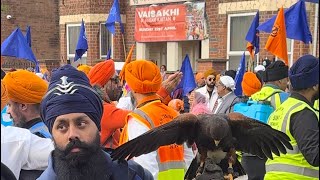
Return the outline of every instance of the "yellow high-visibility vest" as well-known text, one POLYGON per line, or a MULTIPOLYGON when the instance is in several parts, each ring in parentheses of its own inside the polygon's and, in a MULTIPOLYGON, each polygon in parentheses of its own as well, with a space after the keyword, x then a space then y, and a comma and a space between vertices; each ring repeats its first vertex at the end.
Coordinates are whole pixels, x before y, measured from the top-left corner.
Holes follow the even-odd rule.
POLYGON ((283 92, 283 91, 279 89, 275 89, 271 87, 267 86, 263 86, 261 90, 252 95, 250 98, 255 101, 259 101, 263 100, 269 96, 270 96, 270 97, 265 100, 270 101, 272 107, 275 109, 281 105, 281 101, 279 93, 283 92), (273 95, 271 94, 275 93, 276 92, 280 92, 273 95))
POLYGON ((289 142, 293 145, 293 150, 287 150, 287 154, 282 154, 279 156, 273 155, 274 160, 268 159, 266 163, 266 174, 264 178, 266 180, 290 179, 295 180, 308 180, 319 179, 319 167, 313 167, 308 163, 299 149, 296 141, 290 132, 290 123, 291 115, 304 109, 305 108, 309 109, 315 113, 319 122, 319 112, 316 111, 306 103, 295 98, 289 97, 286 101, 281 104, 270 116, 268 120, 268 124, 273 128, 283 132, 287 134, 291 141, 289 142))

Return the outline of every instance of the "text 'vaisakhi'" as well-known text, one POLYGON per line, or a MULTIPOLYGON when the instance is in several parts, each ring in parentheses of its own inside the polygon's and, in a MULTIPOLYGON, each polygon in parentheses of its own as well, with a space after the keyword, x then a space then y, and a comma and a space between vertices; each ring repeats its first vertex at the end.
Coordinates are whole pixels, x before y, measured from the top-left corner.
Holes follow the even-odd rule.
POLYGON ((138 14, 139 18, 151 18, 160 17, 164 17, 179 16, 179 8, 176 8, 172 9, 168 9, 156 10, 142 11, 138 11, 138 14))

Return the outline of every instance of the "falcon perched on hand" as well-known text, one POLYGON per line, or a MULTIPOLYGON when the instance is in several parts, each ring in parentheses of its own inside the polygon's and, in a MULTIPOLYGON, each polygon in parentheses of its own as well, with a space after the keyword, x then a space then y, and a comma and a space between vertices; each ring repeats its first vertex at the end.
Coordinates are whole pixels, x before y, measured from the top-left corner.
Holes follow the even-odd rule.
POLYGON ((293 150, 289 137, 286 134, 256 120, 247 117, 239 113, 219 114, 202 114, 197 116, 187 113, 178 116, 170 122, 150 130, 147 132, 115 149, 111 156, 115 160, 130 159, 156 150, 161 146, 173 144, 175 143, 180 145, 185 142, 191 146, 195 142, 199 150, 201 163, 201 167, 208 156, 212 156, 212 154, 217 154, 217 158, 224 159, 229 152, 236 150, 259 156, 261 158, 268 158, 273 159, 272 153, 276 154, 279 157, 280 153, 286 154, 286 148, 293 150))

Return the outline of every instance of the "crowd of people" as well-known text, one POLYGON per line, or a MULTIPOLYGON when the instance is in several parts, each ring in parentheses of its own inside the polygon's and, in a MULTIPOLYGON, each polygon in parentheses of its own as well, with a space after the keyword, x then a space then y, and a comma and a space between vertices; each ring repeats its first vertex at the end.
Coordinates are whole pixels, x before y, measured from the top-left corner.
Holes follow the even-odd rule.
MULTIPOLYGON (((76 68, 69 65, 64 65, 51 71, 37 74, 29 70, 11 70, 1 75, 1 100, 2 120, 6 112, 13 124, 1 120, 1 169, 8 168, 0 173, 3 178, 51 180, 84 179, 103 180, 107 179, 132 180, 167 179, 177 180, 187 179, 185 175, 190 165, 197 157, 197 144, 189 146, 185 143, 179 145, 175 144, 161 147, 155 151, 124 161, 114 161, 110 155, 116 148, 156 127, 162 126, 184 113, 190 113, 195 115, 208 114, 228 114, 235 111, 235 105, 249 100, 259 102, 268 101, 274 110, 268 119, 268 126, 287 134, 294 150, 287 150, 287 154, 282 154, 271 159, 261 158, 255 154, 237 152, 240 161, 245 173, 233 176, 236 177, 246 174, 246 178, 251 180, 270 179, 319 179, 319 59, 311 55, 306 55, 297 59, 290 68, 281 61, 276 61, 256 66, 255 72, 246 72, 241 83, 243 94, 237 97, 234 92, 236 71, 231 70, 219 72, 213 69, 194 74, 197 86, 185 96, 178 95, 180 90, 176 88, 184 74, 180 72, 168 74, 165 66, 159 67, 150 60, 135 60, 124 65, 121 79, 115 69, 115 65, 112 59, 103 61, 93 66, 81 65, 76 68)), ((200 180, 198 171, 194 178, 200 180)), ((229 178, 223 175, 220 179, 229 178)), ((224 170, 229 172, 229 167, 224 170)))

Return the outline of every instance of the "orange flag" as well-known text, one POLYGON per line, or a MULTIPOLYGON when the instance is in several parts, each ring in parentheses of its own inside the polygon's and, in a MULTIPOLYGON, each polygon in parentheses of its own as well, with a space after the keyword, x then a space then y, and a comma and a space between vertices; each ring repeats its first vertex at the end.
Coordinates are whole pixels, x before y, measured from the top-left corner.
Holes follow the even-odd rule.
POLYGON ((123 66, 122 70, 120 71, 119 76, 121 80, 122 84, 124 82, 125 78, 125 68, 127 64, 131 62, 132 58, 133 48, 134 50, 134 44, 133 44, 128 54, 124 65, 123 66))
POLYGON ((248 41, 246 49, 248 50, 250 54, 252 59, 254 59, 254 46, 249 42, 248 41))
POLYGON ((265 46, 265 47, 267 50, 281 59, 284 60, 285 64, 288 65, 288 56, 287 51, 286 36, 286 32, 285 19, 283 7, 281 7, 274 24, 270 35, 265 46))

